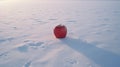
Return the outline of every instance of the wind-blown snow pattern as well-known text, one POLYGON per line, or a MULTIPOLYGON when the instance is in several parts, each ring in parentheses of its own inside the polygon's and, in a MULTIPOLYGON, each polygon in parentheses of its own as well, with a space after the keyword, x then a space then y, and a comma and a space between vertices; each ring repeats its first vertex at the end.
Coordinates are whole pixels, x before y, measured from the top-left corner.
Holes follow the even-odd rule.
POLYGON ((26 0, 27 1, 21 0, 1 0, 0 3, 0 67, 120 67, 120 29, 120 10, 119 5, 120 7, 120 1, 67 1, 54 1, 26 0), (57 24, 62 24, 66 26, 68 31, 67 36, 67 37, 63 39, 56 39, 53 33, 53 30, 57 24))

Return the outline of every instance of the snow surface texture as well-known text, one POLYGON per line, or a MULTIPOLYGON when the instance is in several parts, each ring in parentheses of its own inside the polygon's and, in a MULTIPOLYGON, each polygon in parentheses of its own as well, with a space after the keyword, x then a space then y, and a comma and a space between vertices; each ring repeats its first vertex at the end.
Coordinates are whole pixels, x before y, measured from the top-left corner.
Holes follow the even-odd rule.
POLYGON ((119 5, 120 7, 120 2, 118 1, 90 1, 64 2, 65 1, 59 2, 52 1, 46 2, 44 2, 36 0, 28 0, 24 1, 20 0, 21 1, 9 0, 1 0, 0 3, 0 67, 120 67, 120 29, 120 10, 119 5), (53 33, 53 31, 54 27, 59 24, 63 24, 66 25, 68 30, 68 34, 66 38, 64 39, 56 39, 53 33))

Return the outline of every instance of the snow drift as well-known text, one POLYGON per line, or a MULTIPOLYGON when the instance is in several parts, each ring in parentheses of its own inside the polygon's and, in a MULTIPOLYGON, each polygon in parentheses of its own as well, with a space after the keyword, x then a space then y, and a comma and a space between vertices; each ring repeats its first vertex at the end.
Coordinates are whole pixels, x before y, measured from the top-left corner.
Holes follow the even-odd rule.
POLYGON ((0 67, 120 67, 120 34, 119 36, 120 30, 119 32, 120 26, 119 20, 120 14, 120 8, 119 10, 120 2, 118 1, 76 1, 64 1, 58 2, 48 1, 46 2, 30 0, 31 1, 25 0, 27 1, 8 1, 6 0, 6 2, 0 1, 0 67), (68 34, 66 38, 64 39, 56 39, 53 33, 53 31, 54 27, 59 24, 63 24, 66 25, 68 30, 68 34))

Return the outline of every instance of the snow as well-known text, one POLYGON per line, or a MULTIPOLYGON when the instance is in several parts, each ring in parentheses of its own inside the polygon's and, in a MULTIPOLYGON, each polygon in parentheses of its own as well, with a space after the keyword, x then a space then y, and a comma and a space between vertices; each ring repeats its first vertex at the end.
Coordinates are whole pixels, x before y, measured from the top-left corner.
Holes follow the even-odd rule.
POLYGON ((120 10, 119 5, 120 7, 120 1, 54 1, 50 1, 29 0, 23 1, 25 0, 1 0, 0 3, 0 67, 120 67, 120 37, 119 33, 120 25, 119 20, 120 22, 120 10), (63 24, 67 26, 68 32, 67 37, 64 39, 58 39, 54 37, 53 31, 54 27, 59 24, 63 24))

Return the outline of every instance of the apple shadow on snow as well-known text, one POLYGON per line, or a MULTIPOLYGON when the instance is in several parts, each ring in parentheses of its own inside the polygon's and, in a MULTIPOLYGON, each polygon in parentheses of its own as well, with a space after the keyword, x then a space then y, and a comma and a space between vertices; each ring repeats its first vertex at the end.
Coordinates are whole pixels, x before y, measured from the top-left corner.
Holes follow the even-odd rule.
POLYGON ((66 45, 73 49, 79 52, 80 53, 82 53, 87 57, 93 61, 97 64, 101 66, 102 67, 120 67, 120 56, 116 54, 105 50, 101 48, 99 48, 92 44, 90 44, 79 39, 75 39, 67 37, 68 38, 62 39, 60 39, 63 43, 68 44, 66 45))

